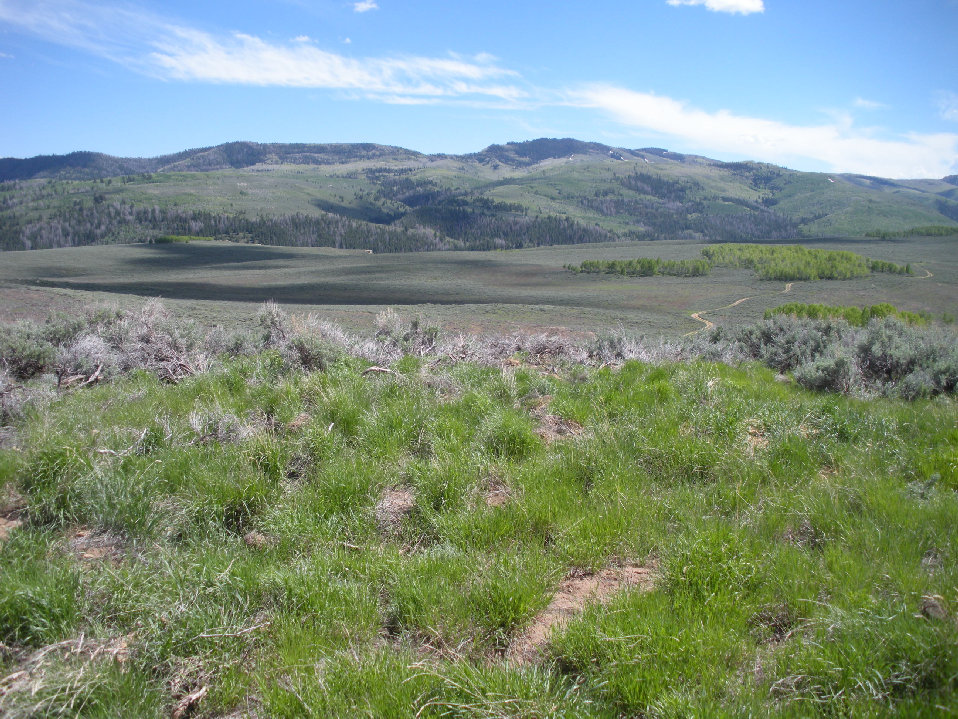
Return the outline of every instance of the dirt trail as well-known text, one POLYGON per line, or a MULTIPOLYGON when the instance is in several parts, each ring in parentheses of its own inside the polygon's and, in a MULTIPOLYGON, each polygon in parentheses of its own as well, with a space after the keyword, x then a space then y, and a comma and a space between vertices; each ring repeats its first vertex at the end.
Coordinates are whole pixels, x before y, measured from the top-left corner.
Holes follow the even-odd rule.
POLYGON ((653 588, 656 575, 655 565, 626 564, 621 566, 607 568, 595 573, 573 573, 561 582, 549 605, 538 614, 522 634, 516 637, 507 650, 506 658, 517 664, 529 664, 538 660, 553 628, 567 623, 591 603, 606 604, 616 593, 629 588, 635 588, 646 592, 653 588))
MULTIPOLYGON (((759 295, 757 296, 749 296, 741 298, 725 306, 701 311, 690 314, 691 318, 704 324, 701 328, 686 333, 686 337, 711 328, 716 325, 709 320, 705 319, 702 315, 732 308, 748 300, 757 297, 766 295, 759 295)), ((786 294, 790 292, 794 282, 788 282, 782 291, 771 294, 786 294)))

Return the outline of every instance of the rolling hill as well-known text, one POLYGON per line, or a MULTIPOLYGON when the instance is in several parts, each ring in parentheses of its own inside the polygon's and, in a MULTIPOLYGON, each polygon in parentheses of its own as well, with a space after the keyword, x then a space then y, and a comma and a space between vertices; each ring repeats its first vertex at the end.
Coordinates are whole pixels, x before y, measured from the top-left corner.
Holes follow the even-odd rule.
POLYGON ((892 180, 874 177, 801 172, 758 162, 727 162, 655 148, 629 149, 570 139, 543 139, 491 146, 469 155, 426 155, 401 148, 372 144, 266 144, 235 142, 153 158, 119 158, 92 152, 0 160, 0 248, 8 250, 150 241, 164 234, 199 236, 276 245, 319 246, 395 251, 508 248, 630 239, 694 239, 704 241, 792 240, 807 237, 862 235, 869 232, 898 232, 921 226, 954 226, 958 231, 958 188, 953 177, 940 180, 892 180))

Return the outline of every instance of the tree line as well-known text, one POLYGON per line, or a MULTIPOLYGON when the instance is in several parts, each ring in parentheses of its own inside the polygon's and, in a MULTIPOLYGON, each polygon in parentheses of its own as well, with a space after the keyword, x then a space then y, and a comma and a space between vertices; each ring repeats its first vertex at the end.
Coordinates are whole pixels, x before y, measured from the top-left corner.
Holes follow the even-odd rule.
POLYGON ((686 277, 701 276, 709 274, 711 268, 709 262, 703 259, 675 260, 664 260, 660 258, 636 258, 624 260, 585 260, 579 265, 566 265, 565 268, 575 273, 597 273, 616 274, 635 277, 645 277, 659 275, 686 277))
POLYGON ((578 265, 566 265, 565 269, 577 273, 604 273, 639 277, 666 275, 687 277, 708 275, 713 266, 752 269, 761 279, 789 280, 848 279, 865 276, 873 272, 882 272, 898 274, 912 274, 910 263, 904 266, 882 260, 875 260, 847 251, 811 249, 796 245, 789 246, 748 244, 716 244, 702 249, 703 259, 665 260, 657 258, 637 258, 621 260, 586 260, 578 265))
POLYGON ((861 307, 851 306, 833 306, 821 304, 787 303, 778 307, 766 310, 764 314, 764 319, 770 319, 776 315, 786 315, 798 318, 815 320, 828 319, 842 319, 852 326, 865 327, 872 319, 882 319, 888 317, 894 317, 911 325, 924 325, 928 323, 928 317, 921 314, 900 310, 889 303, 881 303, 874 305, 861 307))
POLYGON ((785 281, 831 279, 849 279, 866 276, 874 271, 899 274, 912 274, 910 264, 902 266, 891 262, 875 260, 847 251, 812 249, 797 245, 717 244, 703 248, 702 255, 715 266, 750 268, 762 279, 779 280, 785 281))

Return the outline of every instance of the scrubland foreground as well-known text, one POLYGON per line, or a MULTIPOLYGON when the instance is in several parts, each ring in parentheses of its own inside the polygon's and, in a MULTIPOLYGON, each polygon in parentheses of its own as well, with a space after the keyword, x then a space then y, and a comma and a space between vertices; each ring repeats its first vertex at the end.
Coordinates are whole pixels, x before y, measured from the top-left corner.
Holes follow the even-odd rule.
POLYGON ((958 566, 958 417, 954 397, 958 366, 953 332, 874 319, 868 326, 777 317, 745 330, 704 333, 674 345, 610 336, 580 348, 550 337, 453 338, 385 312, 376 338, 356 338, 330 325, 263 307, 261 334, 203 333, 152 303, 135 313, 91 312, 87 317, 4 329, 0 463, 0 714, 7 716, 325 717, 944 716, 958 713, 958 566))

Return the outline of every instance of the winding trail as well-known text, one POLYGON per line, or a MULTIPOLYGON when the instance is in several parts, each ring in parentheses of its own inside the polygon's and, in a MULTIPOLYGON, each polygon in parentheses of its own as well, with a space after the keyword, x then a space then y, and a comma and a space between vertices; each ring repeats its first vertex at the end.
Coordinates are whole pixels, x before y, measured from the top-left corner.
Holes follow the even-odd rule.
MULTIPOLYGON (((716 324, 705 318, 702 315, 715 312, 734 307, 750 299, 757 297, 767 295, 755 295, 741 298, 723 307, 715 308, 691 313, 690 316, 693 320, 703 323, 704 326, 685 334, 686 338, 687 337, 712 328, 716 324)), ((787 282, 783 290, 773 294, 786 294, 790 292, 794 282, 787 282)), ((920 267, 925 271, 925 275, 914 279, 928 279, 934 277, 933 273, 925 267, 920 267)))
MULTIPOLYGON (((765 295, 759 295, 755 296, 747 296, 739 299, 723 307, 714 308, 689 314, 691 318, 704 324, 704 326, 685 334, 686 337, 711 328, 716 324, 701 316, 705 314, 732 308, 750 299, 760 296, 767 296, 765 295)), ((782 291, 770 294, 786 294, 790 292, 794 282, 788 282, 782 291)))

